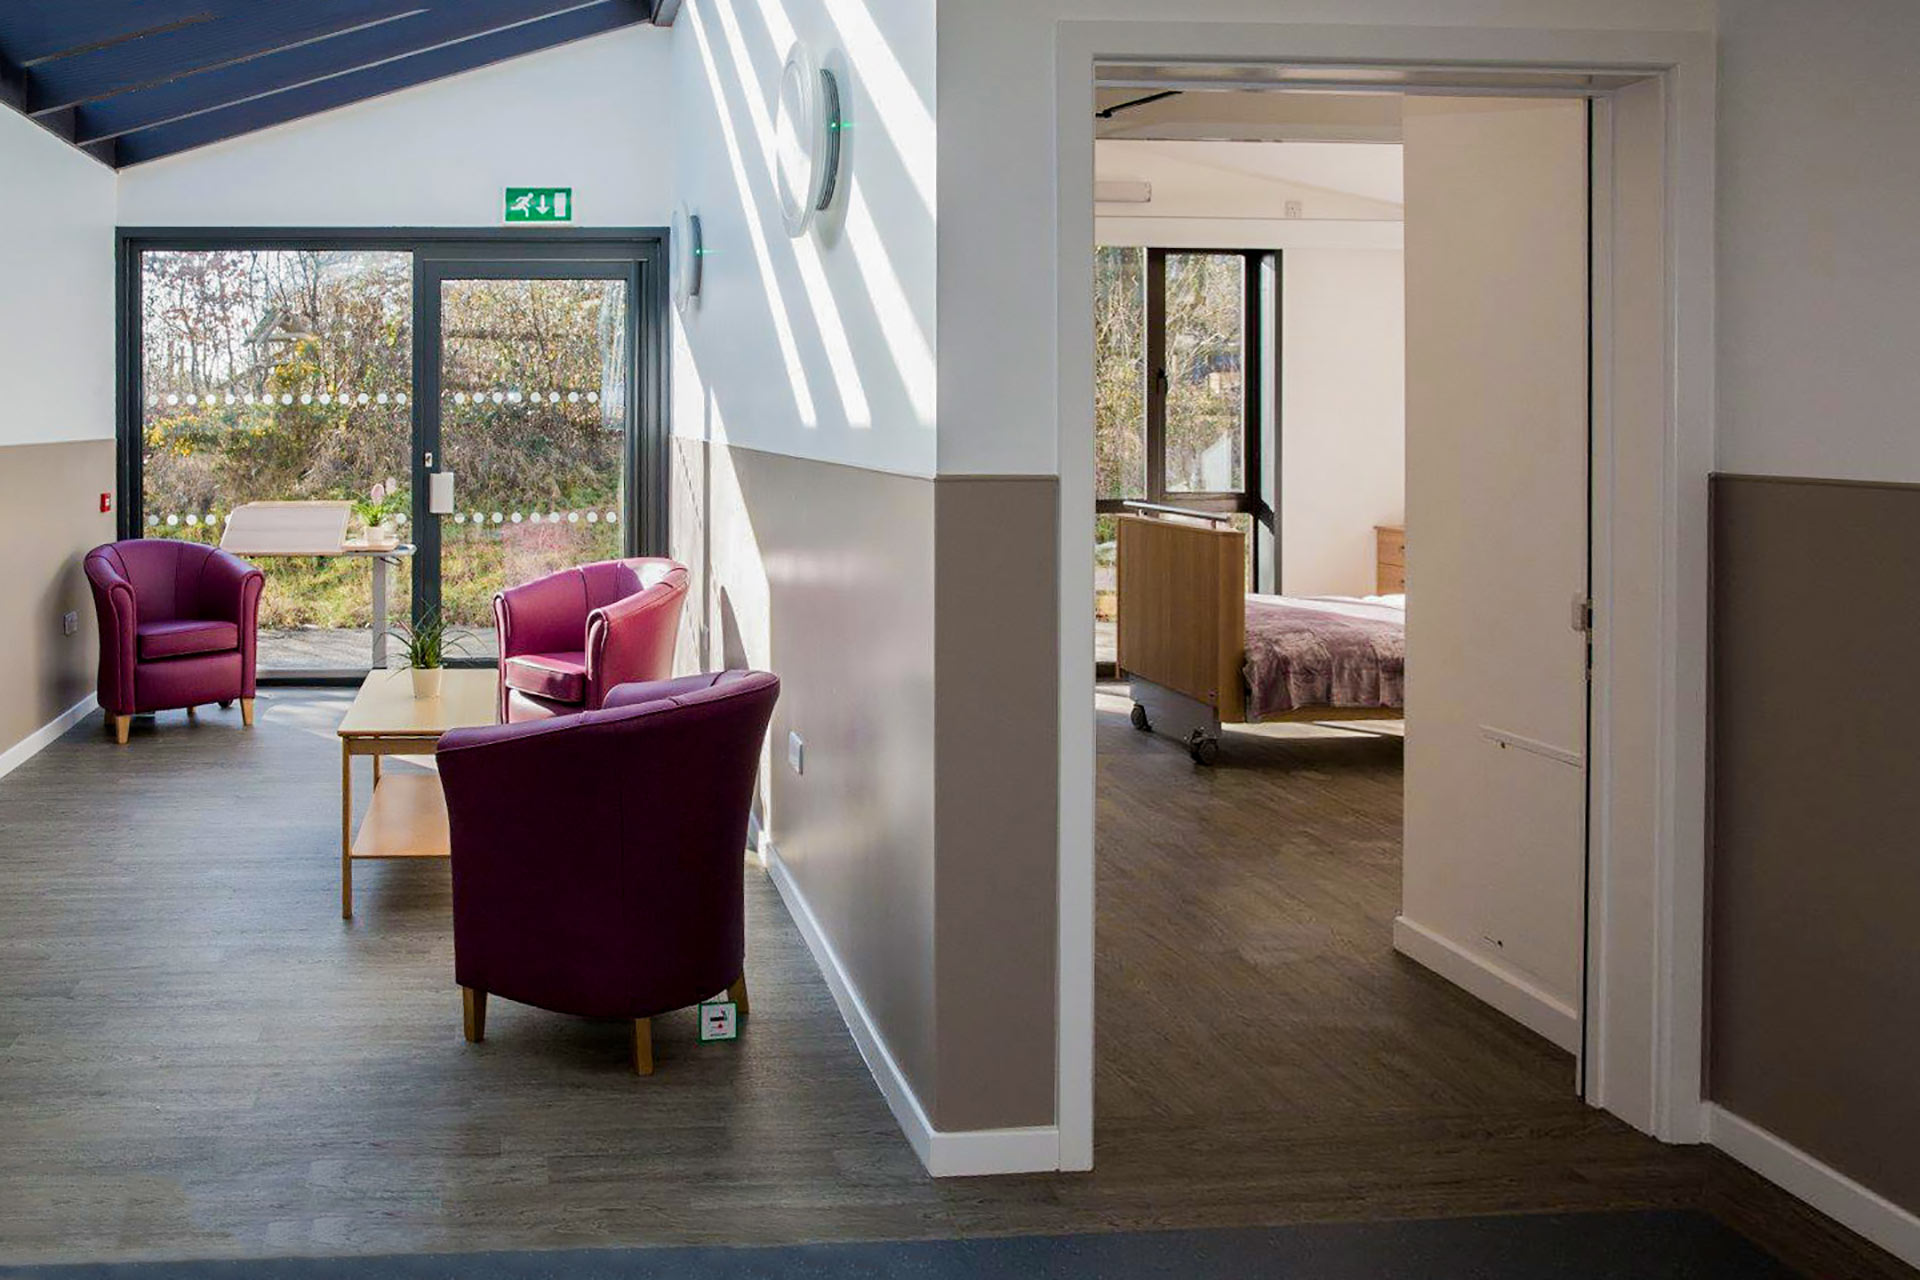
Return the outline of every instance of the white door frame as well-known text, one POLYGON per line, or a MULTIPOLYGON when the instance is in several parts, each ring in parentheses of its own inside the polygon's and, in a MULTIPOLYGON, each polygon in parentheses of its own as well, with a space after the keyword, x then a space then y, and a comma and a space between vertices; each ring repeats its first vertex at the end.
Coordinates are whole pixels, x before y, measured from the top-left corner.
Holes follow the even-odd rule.
POLYGON ((1086 537, 1094 518, 1092 271, 1094 64, 1126 57, 1220 62, 1629 73, 1642 83, 1599 100, 1596 134, 1614 145, 1596 172, 1595 451, 1594 560, 1596 613, 1587 987, 1587 1100, 1668 1142, 1704 1141, 1708 1110, 1703 1098, 1708 492, 1714 437, 1714 39, 1706 32, 1604 32, 1522 28, 1066 21, 1056 27, 1056 225, 1060 632, 1059 992, 1057 1113, 1062 1169, 1092 1168, 1094 1043, 1094 761, 1092 566, 1086 537))

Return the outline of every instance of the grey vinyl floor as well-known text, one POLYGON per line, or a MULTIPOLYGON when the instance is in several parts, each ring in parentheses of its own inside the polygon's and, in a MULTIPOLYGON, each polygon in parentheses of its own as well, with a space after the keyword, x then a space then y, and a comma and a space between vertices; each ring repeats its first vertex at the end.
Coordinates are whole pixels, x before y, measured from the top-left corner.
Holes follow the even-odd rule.
POLYGON ((1253 1276, 1285 1280, 1577 1280, 1792 1280, 1795 1275, 1736 1234, 1700 1213, 1642 1211, 1333 1225, 796 1245, 750 1248, 709 1246, 228 1262, 100 1264, 16 1271, 0 1266, 0 1277, 39 1276, 52 1280, 503 1280, 930 1280, 1238 1280, 1253 1276))
POLYGON ((1822 1259, 1822 1276, 1854 1265, 1850 1242, 1702 1152, 1662 1147, 1576 1102, 1566 1057, 1394 955, 1382 940, 1397 897, 1398 743, 1250 740, 1212 774, 1197 773, 1182 750, 1128 730, 1122 704, 1101 709, 1098 1141, 1093 1174, 942 1181, 926 1179, 866 1072, 797 933, 765 877, 746 871, 753 1015, 738 1043, 699 1045, 690 1012, 656 1023, 656 1076, 629 1074, 625 1028, 494 1002, 485 1046, 465 1045, 452 975, 446 865, 404 862, 357 867, 355 920, 338 919, 338 723, 348 693, 268 689, 251 733, 232 711, 142 719, 123 750, 91 719, 0 783, 0 1262, 244 1258, 674 1245, 940 1239, 1626 1209, 1709 1210, 1752 1235, 1787 1222, 1768 1247, 1822 1259))

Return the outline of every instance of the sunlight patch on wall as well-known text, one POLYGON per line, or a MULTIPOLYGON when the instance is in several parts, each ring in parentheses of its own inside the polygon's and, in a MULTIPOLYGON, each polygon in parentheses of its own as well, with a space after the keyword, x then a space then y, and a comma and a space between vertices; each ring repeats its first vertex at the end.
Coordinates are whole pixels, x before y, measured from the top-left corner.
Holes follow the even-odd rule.
MULTIPOLYGON (((850 427, 865 429, 873 426, 872 414, 851 342, 826 277, 818 245, 810 235, 791 241, 796 263, 850 427)), ((775 131, 765 100, 752 89, 760 83, 745 45, 745 41, 730 5, 715 6, 738 81, 743 87, 753 135, 770 185, 774 177, 775 131)))
POLYGON ((874 107, 873 121, 889 134, 906 174, 930 214, 935 211, 937 161, 936 128, 931 111, 916 89, 888 41, 873 20, 867 5, 859 0, 825 0, 828 13, 837 28, 848 57, 874 107))
POLYGON ((818 427, 818 411, 795 338, 792 322, 785 308, 765 231, 758 213, 757 203, 713 51, 700 4, 687 5, 686 16, 698 47, 712 97, 732 175, 741 200, 745 224, 802 426, 810 429, 818 427))

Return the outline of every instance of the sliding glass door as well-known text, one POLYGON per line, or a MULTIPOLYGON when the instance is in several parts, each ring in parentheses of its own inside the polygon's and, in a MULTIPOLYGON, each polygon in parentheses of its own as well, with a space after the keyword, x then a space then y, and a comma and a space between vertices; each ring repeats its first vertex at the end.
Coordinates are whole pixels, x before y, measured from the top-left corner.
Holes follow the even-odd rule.
POLYGON ((426 502, 419 553, 421 598, 458 631, 460 657, 491 661, 498 653, 491 599, 502 588, 573 564, 625 555, 633 549, 636 373, 631 302, 639 287, 637 263, 457 261, 427 263, 423 381, 432 388, 423 401, 419 492, 426 502))
POLYGON ((658 238, 638 233, 511 235, 196 232, 122 236, 121 535, 219 541, 232 509, 246 502, 333 500, 353 503, 350 539, 371 530, 400 544, 391 557, 256 557, 269 576, 261 611, 260 671, 268 677, 353 676, 377 660, 376 623, 441 610, 460 636, 457 657, 478 663, 495 657, 491 597, 502 587, 581 561, 666 550, 664 290, 658 238))
MULTIPOLYGON (((219 542, 234 508, 255 501, 347 500, 358 504, 357 523, 392 522, 397 537, 407 537, 413 409, 413 259, 406 251, 345 248, 184 248, 140 253, 137 286, 138 393, 122 435, 123 473, 131 450, 138 497, 122 485, 123 535, 219 542)), ((255 557, 268 579, 260 604, 258 661, 261 670, 348 671, 367 667, 373 648, 375 573, 384 576, 390 616, 405 618, 411 581, 401 560, 371 568, 364 558, 255 557)))

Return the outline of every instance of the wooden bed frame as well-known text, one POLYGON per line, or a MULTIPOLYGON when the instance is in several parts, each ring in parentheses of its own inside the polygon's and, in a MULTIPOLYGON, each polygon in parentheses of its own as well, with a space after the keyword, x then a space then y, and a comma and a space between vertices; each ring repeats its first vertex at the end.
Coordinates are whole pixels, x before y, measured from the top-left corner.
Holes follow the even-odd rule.
MULTIPOLYGON (((1196 514, 1194 518, 1123 515, 1117 518, 1117 667, 1129 677, 1133 702, 1132 721, 1136 728, 1160 732, 1185 744, 1196 761, 1207 765, 1217 758, 1221 725, 1246 722, 1246 690, 1243 676, 1246 617, 1246 536, 1230 526, 1196 514)), ((1402 720, 1402 708, 1341 708, 1305 707, 1262 718, 1262 722, 1402 720)))

